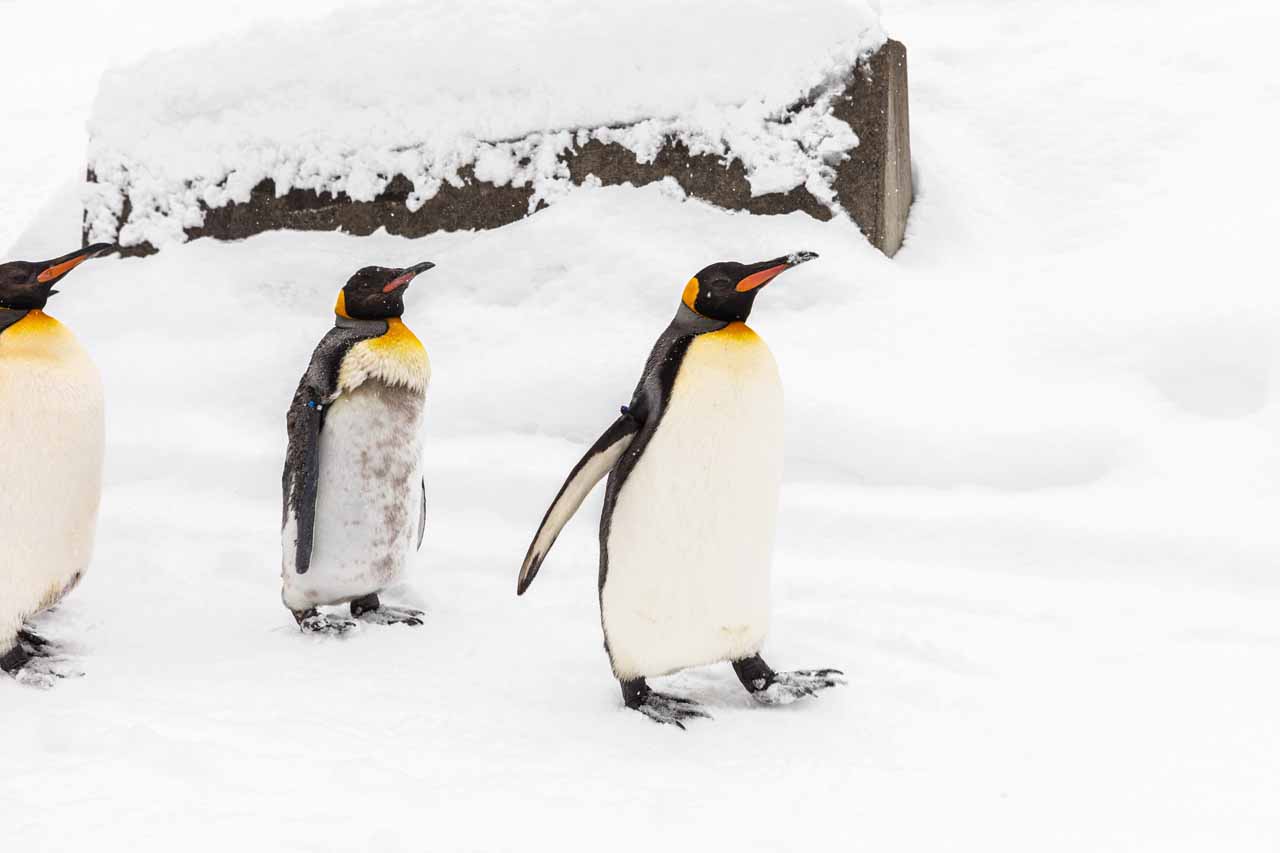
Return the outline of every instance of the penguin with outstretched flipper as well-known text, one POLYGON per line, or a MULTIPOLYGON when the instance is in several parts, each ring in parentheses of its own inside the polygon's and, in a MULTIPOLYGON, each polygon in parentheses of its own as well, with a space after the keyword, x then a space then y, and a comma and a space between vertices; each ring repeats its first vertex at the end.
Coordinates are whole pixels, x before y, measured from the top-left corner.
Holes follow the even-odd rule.
POLYGON ((574 468, 546 514, 520 569, 516 592, 524 594, 560 531, 601 477, 609 476, 600 526, 599 600, 606 647, 626 705, 658 721, 683 727, 683 720, 708 715, 689 700, 652 690, 645 679, 700 665, 728 660, 749 693, 765 704, 784 704, 842 682, 842 673, 833 669, 776 672, 759 656, 769 623, 769 577, 782 462, 782 389, 774 360, 763 340, 744 323, 761 288, 785 271, 817 256, 806 251, 754 264, 714 263, 687 283, 677 314, 655 344, 631 401, 574 468))

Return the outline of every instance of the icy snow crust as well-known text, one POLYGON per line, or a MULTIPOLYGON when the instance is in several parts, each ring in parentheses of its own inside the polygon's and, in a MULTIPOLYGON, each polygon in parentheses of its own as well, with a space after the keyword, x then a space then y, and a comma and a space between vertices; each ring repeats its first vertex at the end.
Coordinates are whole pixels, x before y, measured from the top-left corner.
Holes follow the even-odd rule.
POLYGON ((852 130, 829 111, 851 68, 886 41, 876 14, 864 0, 804 0, 783 5, 767 0, 731 0, 691 3, 674 0, 630 0, 620 3, 419 0, 409 4, 342 11, 314 23, 269 25, 192 50, 171 52, 105 76, 91 122, 90 167, 98 179, 86 201, 90 238, 159 246, 186 240, 183 231, 203 224, 203 208, 247 201, 253 186, 270 177, 281 195, 294 188, 344 194, 357 201, 373 200, 397 174, 414 183, 407 205, 414 210, 470 165, 480 180, 535 188, 531 206, 565 191, 569 175, 558 154, 592 139, 623 144, 648 163, 667 139, 679 139, 695 153, 740 157, 756 195, 802 186, 829 204, 832 167, 858 142, 852 130), (119 228, 126 196, 134 205, 128 224, 119 228))

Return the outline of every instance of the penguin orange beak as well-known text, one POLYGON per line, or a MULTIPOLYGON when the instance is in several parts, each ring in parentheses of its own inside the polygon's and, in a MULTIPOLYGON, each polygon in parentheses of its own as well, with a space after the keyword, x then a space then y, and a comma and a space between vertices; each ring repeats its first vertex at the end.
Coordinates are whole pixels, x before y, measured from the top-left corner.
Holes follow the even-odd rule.
POLYGON ((403 287, 407 287, 418 274, 434 267, 434 263, 430 262, 423 262, 407 268, 406 268, 396 277, 386 284, 383 288, 383 293, 390 293, 403 287))
POLYGON ((91 245, 80 250, 46 262, 46 267, 37 276, 37 282, 43 284, 50 282, 63 276, 85 261, 105 254, 115 249, 112 244, 100 243, 91 245))
POLYGON ((802 250, 789 255, 758 263, 747 267, 747 273, 737 283, 735 289, 739 292, 747 292, 768 284, 775 277, 788 269, 819 257, 817 253, 802 250))

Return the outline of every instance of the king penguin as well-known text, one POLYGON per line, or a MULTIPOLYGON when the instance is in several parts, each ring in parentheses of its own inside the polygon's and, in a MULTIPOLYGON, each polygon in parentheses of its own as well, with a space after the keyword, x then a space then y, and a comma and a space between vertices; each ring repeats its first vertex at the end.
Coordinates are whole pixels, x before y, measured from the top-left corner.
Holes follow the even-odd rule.
POLYGON ((842 682, 842 673, 832 669, 775 672, 759 655, 769 624, 769 577, 782 462, 782 390, 776 364, 766 344, 745 322, 761 289, 784 271, 818 256, 803 251, 755 264, 723 262, 706 267, 687 283, 676 315, 655 344, 629 404, 575 466, 544 517, 520 569, 516 593, 525 593, 560 531, 598 481, 609 475, 599 532, 600 560, 598 591, 605 646, 626 705, 657 721, 684 727, 682 720, 709 716, 690 700, 652 690, 645 679, 704 664, 729 661, 743 686, 762 704, 784 704, 842 682))
POLYGON ((406 268, 365 267, 354 274, 338 294, 334 327, 321 339, 299 384, 287 415, 288 447, 283 476, 283 600, 304 632, 343 633, 355 625, 355 620, 321 614, 318 606, 348 604, 352 617, 379 624, 422 625, 422 611, 381 605, 378 594, 401 578, 406 564, 423 539, 426 515, 425 486, 420 467, 422 417, 431 368, 424 347, 402 320, 404 293, 416 276, 435 265, 425 262, 406 268))
POLYGON ((51 656, 49 643, 23 626, 28 618, 57 604, 82 579, 91 559, 101 488, 104 439, 103 390, 98 370, 72 333, 43 310, 55 287, 78 265, 115 248, 106 244, 95 244, 43 263, 17 261, 0 264, 0 668, 12 675, 46 684, 60 674, 55 670, 41 671, 39 660, 51 656))

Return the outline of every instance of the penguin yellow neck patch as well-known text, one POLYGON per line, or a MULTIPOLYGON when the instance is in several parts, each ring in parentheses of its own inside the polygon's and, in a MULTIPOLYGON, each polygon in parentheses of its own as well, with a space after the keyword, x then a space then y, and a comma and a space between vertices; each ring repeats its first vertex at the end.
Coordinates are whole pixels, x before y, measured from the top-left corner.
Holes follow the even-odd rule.
POLYGON ((768 346, 758 334, 743 322, 732 322, 722 329, 694 336, 677 376, 675 393, 686 392, 695 387, 700 395, 710 393, 708 383, 718 389, 715 393, 736 393, 721 384, 728 381, 752 384, 759 382, 777 383, 777 368, 768 346))
POLYGON ((22 345, 28 348, 34 346, 49 345, 66 337, 71 337, 66 327, 42 311, 28 311, 27 315, 9 327, 0 338, 0 342, 4 345, 22 345))
POLYGON ((424 347, 411 330, 398 318, 391 318, 387 321, 388 331, 381 336, 363 341, 353 346, 342 361, 338 382, 340 390, 350 391, 369 379, 376 379, 391 385, 403 386, 416 391, 425 392, 430 376, 430 363, 424 347))
POLYGON ((36 309, 30 311, 20 320, 10 328, 10 333, 29 334, 35 335, 53 333, 62 328, 60 323, 54 318, 46 314, 41 310, 36 309))
POLYGON ((0 337, 0 355, 8 358, 57 359, 76 346, 75 338, 59 321, 39 310, 32 310, 16 323, 6 329, 0 337))
POLYGON ((731 322, 723 329, 701 336, 708 338, 713 338, 719 342, 747 344, 762 343, 761 339, 757 333, 743 322, 731 322))
POLYGON ((345 319, 352 319, 347 312, 345 305, 345 292, 340 290, 336 302, 334 310, 336 315, 345 319))

